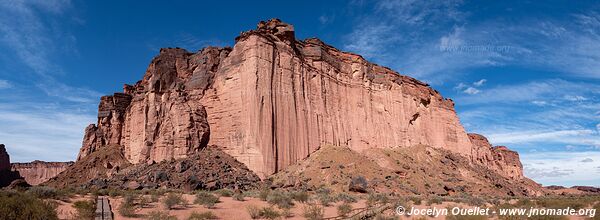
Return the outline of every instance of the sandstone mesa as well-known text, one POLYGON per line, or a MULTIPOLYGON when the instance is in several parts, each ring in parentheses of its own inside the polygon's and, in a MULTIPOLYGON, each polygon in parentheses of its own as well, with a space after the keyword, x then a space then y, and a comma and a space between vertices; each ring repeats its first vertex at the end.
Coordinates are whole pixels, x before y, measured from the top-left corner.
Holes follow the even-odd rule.
MULTIPOLYGON (((160 49, 160 54, 152 60, 142 79, 133 85, 125 85, 122 92, 102 97, 98 109, 98 122, 87 127, 76 165, 91 155, 109 146, 116 146, 122 157, 93 169, 95 176, 102 174, 107 178, 118 173, 120 168, 131 165, 143 170, 144 166, 169 161, 180 161, 197 154, 210 145, 232 156, 261 178, 266 178, 303 160, 325 145, 345 147, 359 153, 375 149, 392 149, 428 146, 462 156, 468 165, 484 167, 515 183, 534 183, 525 177, 518 154, 505 147, 493 147, 484 136, 466 133, 455 111, 453 101, 442 97, 439 92, 422 82, 389 69, 369 62, 359 55, 341 51, 315 38, 300 40, 295 38, 294 27, 277 19, 259 22, 255 30, 243 32, 235 40, 233 48, 206 47, 195 53, 177 48, 160 49)), ((58 165, 50 171, 24 170, 35 165, 13 165, 13 169, 35 177, 34 184, 40 183, 65 169, 78 171, 63 175, 63 180, 91 167, 101 159, 96 158, 76 168, 66 165, 58 165)))

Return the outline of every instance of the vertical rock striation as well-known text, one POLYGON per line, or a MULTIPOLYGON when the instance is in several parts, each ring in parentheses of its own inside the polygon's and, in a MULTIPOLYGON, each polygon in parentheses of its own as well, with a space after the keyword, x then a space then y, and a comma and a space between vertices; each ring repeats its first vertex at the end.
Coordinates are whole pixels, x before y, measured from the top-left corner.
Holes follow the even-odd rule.
MULTIPOLYGON (((367 61, 359 55, 340 51, 316 39, 296 40, 293 26, 276 19, 258 23, 257 29, 245 32, 238 36, 233 48, 207 47, 196 53, 190 53, 182 49, 161 49, 160 54, 152 60, 142 80, 131 86, 126 84, 123 92, 102 98, 99 106, 98 123, 87 128, 78 161, 101 146, 114 144, 123 146, 124 156, 132 163, 138 163, 185 157, 210 144, 217 145, 262 177, 272 174, 306 157, 323 145, 347 146, 359 153, 365 149, 425 145, 445 149, 471 159, 472 162, 502 167, 506 163, 514 164, 514 156, 502 149, 495 150, 484 144, 483 137, 468 136, 454 111, 454 103, 424 83, 367 61)), ((516 178, 523 175, 513 170, 506 174, 516 178)))

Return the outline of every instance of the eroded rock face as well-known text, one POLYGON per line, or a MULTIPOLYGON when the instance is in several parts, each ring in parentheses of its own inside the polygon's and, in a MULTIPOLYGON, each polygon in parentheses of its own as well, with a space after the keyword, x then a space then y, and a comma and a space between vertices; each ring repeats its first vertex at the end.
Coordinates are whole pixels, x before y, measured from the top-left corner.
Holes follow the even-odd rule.
POLYGON ((73 164, 73 162, 50 162, 38 161, 34 161, 29 163, 11 163, 11 170, 19 173, 21 177, 23 177, 28 184, 32 185, 37 185, 45 182, 51 178, 56 176, 63 171, 73 164))
POLYGON ((510 150, 504 146, 498 146, 492 147, 487 138, 478 134, 469 133, 468 135, 473 145, 472 158, 473 161, 483 165, 507 178, 517 180, 524 178, 523 173, 523 168, 518 153, 510 150))
MULTIPOLYGON (((102 146, 113 144, 121 145, 127 160, 133 164, 188 156, 210 144, 217 145, 262 177, 272 174, 306 157, 323 145, 346 146, 358 152, 374 148, 426 145, 451 151, 479 163, 488 164, 497 159, 498 152, 494 153, 472 141, 460 123, 451 100, 445 98, 426 84, 365 60, 359 55, 340 51, 316 39, 296 40, 293 26, 275 19, 257 24, 257 29, 243 33, 238 37, 233 48, 206 48, 194 54, 181 49, 162 49, 159 55, 153 59, 142 80, 131 86, 125 85, 124 92, 102 98, 99 108, 98 123, 87 128, 79 160, 102 146)), ((504 156, 506 151, 498 151, 504 156)))
POLYGON ((15 180, 22 179, 18 172, 12 171, 11 168, 10 161, 10 157, 8 153, 4 144, 0 144, 0 188, 8 186, 15 180))
POLYGON ((10 169, 10 158, 7 152, 4 144, 0 144, 0 170, 5 170, 10 169))

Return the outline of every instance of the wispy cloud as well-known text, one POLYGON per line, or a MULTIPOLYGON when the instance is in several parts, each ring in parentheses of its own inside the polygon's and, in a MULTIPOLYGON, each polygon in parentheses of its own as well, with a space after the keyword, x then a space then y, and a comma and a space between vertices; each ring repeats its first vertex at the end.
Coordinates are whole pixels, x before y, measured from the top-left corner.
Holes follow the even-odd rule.
POLYGON ((593 11, 570 15, 572 22, 548 17, 541 20, 533 16, 519 18, 518 22, 498 17, 470 18, 472 12, 463 7, 467 3, 460 1, 390 1, 377 1, 371 12, 359 17, 354 29, 348 36, 344 49, 357 52, 376 62, 389 66, 401 72, 435 84, 440 84, 457 76, 464 75, 466 70, 484 67, 507 66, 517 66, 547 71, 560 72, 566 75, 587 78, 600 78, 600 34, 598 22, 600 14, 593 11))
POLYGON ((0 80, 0 89, 6 89, 12 87, 12 85, 8 82, 10 81, 4 80, 0 80))
POLYGON ((566 186, 581 185, 591 185, 600 186, 600 177, 596 175, 588 175, 591 173, 597 171, 597 168, 600 164, 600 152, 593 151, 577 152, 559 151, 561 152, 547 152, 525 153, 520 154, 524 165, 524 171, 526 176, 531 178, 546 185, 562 185, 566 186))
POLYGON ((75 38, 56 25, 48 25, 49 18, 67 16, 63 14, 71 8, 71 2, 68 0, 50 0, 46 1, 4 1, 0 2, 0 32, 3 36, 0 40, 0 44, 11 50, 18 58, 18 60, 30 68, 35 75, 35 85, 49 96, 60 98, 64 98, 71 101, 88 101, 96 98, 101 94, 86 88, 80 88, 71 86, 61 82, 57 77, 64 76, 65 72, 53 59, 54 55, 59 54, 60 48, 75 48, 72 46, 63 46, 65 45, 74 44, 75 38), (57 41, 60 45, 56 45, 57 41))
POLYGON ((83 130, 88 123, 96 121, 93 112, 95 105, 91 103, 96 101, 101 94, 90 89, 70 85, 64 82, 71 73, 66 72, 59 62, 58 57, 76 54, 76 38, 64 27, 71 18, 72 3, 68 0, 34 0, 32 1, 0 1, 0 49, 3 53, 12 54, 10 62, 19 65, 19 73, 7 72, 0 73, 10 77, 11 82, 4 80, 0 81, 0 87, 5 88, 10 87, 10 93, 3 93, 0 99, 0 141, 6 145, 13 161, 25 162, 37 159, 61 161, 74 159, 81 144, 83 130))

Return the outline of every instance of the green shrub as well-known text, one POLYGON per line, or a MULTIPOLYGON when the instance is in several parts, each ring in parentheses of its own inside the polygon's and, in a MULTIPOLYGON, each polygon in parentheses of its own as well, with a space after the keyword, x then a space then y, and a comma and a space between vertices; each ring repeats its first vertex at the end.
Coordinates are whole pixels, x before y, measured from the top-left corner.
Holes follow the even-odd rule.
POLYGON ((57 190, 53 188, 44 186, 34 186, 29 189, 28 192, 29 193, 34 196, 41 199, 57 199, 59 194, 57 190))
POLYGON ((151 211, 146 217, 147 220, 176 220, 178 219, 174 216, 169 215, 167 212, 159 211, 151 211))
POLYGON ((214 208, 214 207, 219 201, 219 197, 218 197, 211 193, 203 191, 196 193, 196 198, 194 202, 197 204, 205 206, 207 208, 214 208))
POLYGON ((268 219, 277 219, 281 217, 281 215, 278 211, 271 207, 265 207, 260 210, 260 214, 261 218, 268 219))
POLYGON ((157 202, 160 200, 160 196, 162 196, 157 193, 154 193, 154 192, 150 194, 150 201, 153 202, 157 202))
POLYGON ((255 205, 247 205, 246 208, 248 213, 252 219, 259 219, 261 216, 260 210, 261 211, 259 207, 255 205))
POLYGON ((95 212, 96 208, 94 202, 90 201, 77 201, 72 205, 76 210, 76 214, 79 219, 93 219, 95 216, 95 212))
POLYGON ((289 208, 293 207, 294 203, 293 203, 292 199, 287 193, 279 191, 274 191, 270 193, 270 194, 267 198, 267 202, 272 205, 276 205, 278 207, 282 209, 285 208, 289 208))
POLYGON ((204 212, 200 213, 194 212, 186 219, 190 220, 205 220, 218 219, 218 218, 213 212, 207 211, 209 212, 204 212))
POLYGON ((309 196, 308 192, 304 191, 298 191, 291 193, 291 195, 292 199, 296 201, 301 203, 305 203, 309 200, 310 196, 309 196))
POLYGON ((17 192, 12 192, 0 191, 0 219, 25 220, 56 220, 58 219, 56 211, 56 204, 44 201, 28 194, 17 192))
POLYGON ((354 196, 344 193, 339 193, 336 197, 336 201, 341 201, 345 203, 356 203, 357 201, 357 200, 354 196))
POLYGON ((267 201, 267 197, 269 196, 270 192, 271 191, 264 189, 266 190, 262 190, 258 193, 260 194, 258 195, 260 200, 263 201, 267 201))
POLYGON ((337 212, 339 216, 343 217, 347 217, 347 216, 352 210, 352 206, 348 203, 343 203, 337 207, 337 212))
POLYGON ((389 201, 388 197, 384 194, 379 194, 371 193, 373 194, 369 194, 369 195, 366 202, 368 207, 370 207, 374 206, 378 204, 387 204, 389 201))
POLYGON ((231 197, 235 194, 234 193, 232 190, 224 188, 225 189, 220 189, 214 192, 217 194, 221 196, 222 197, 231 197))
POLYGON ((334 202, 335 199, 328 194, 327 194, 322 193, 317 195, 317 199, 320 203, 322 205, 326 207, 331 206, 331 203, 334 202))
POLYGON ((316 204, 310 204, 306 206, 305 206, 303 211, 303 217, 304 217, 308 220, 320 220, 324 219, 324 211, 323 207, 316 204))
POLYGON ((427 205, 430 206, 433 204, 442 204, 442 202, 443 202, 441 197, 437 196, 431 198, 427 201, 427 205))
POLYGON ((172 209, 176 206, 186 206, 187 204, 187 203, 181 194, 175 193, 169 193, 164 200, 163 203, 167 209, 171 210, 172 209))
POLYGON ((119 206, 118 211, 121 216, 128 217, 136 217, 136 210, 134 204, 125 202, 124 202, 119 206))
POLYGON ((236 193, 233 195, 233 199, 237 201, 245 201, 245 198, 243 193, 236 193))

